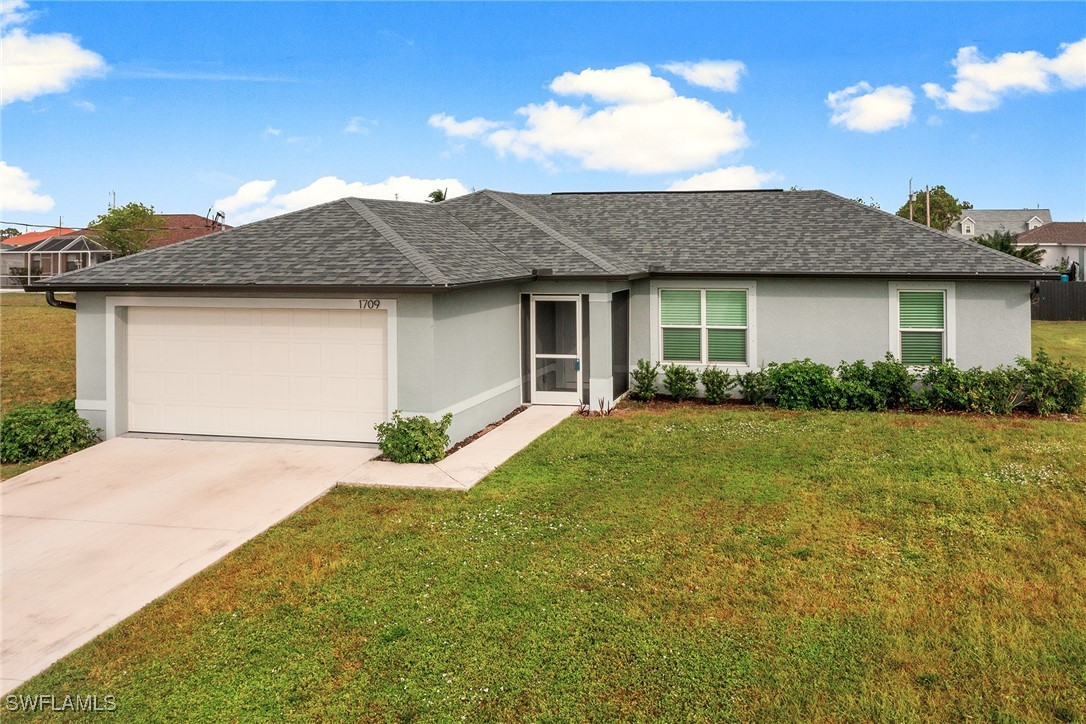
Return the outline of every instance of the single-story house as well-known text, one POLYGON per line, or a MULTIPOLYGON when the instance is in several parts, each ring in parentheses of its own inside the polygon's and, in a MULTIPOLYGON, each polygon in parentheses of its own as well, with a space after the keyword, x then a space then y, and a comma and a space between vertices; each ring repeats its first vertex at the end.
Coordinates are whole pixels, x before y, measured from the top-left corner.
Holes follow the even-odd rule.
POLYGON ((1079 277, 1086 268, 1086 222, 1052 222, 1017 236, 1018 247, 1037 244, 1044 253, 1042 264, 1049 266, 1058 266, 1064 259, 1069 263, 1078 262, 1079 277))
POLYGON ((19 289, 39 279, 92 266, 111 259, 114 253, 87 236, 78 234, 63 236, 51 236, 33 243, 18 245, 0 244, 0 287, 19 289))
POLYGON ((1057 276, 1025 261, 823 191, 780 191, 517 194, 483 190, 438 204, 346 198, 39 282, 33 291, 77 291, 78 410, 109 437, 129 431, 373 442, 375 425, 399 408, 407 414, 454 414, 452 439, 464 438, 523 404, 610 404, 628 388, 630 367, 639 359, 745 371, 766 363, 808 357, 827 364, 894 355, 916 365, 947 357, 965 366, 995 367, 1030 353, 1030 281, 1057 276))

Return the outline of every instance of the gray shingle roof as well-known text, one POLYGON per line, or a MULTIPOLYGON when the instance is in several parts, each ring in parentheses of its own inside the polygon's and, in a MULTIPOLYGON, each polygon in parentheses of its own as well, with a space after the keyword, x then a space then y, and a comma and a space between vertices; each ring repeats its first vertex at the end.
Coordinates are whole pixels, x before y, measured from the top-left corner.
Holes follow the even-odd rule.
POLYGON ((1048 273, 1032 264, 823 191, 601 193, 530 195, 481 191, 438 204, 352 199, 339 200, 45 280, 34 286, 44 289, 304 288, 313 289, 414 288, 432 290, 528 278, 548 268, 554 276, 623 278, 651 273, 744 276, 812 275, 941 278, 1041 278, 1048 273))
POLYGON ((968 238, 975 238, 989 235, 996 232, 1009 232, 1013 234, 1020 234, 1029 230, 1029 221, 1035 216, 1044 224, 1051 223, 1052 219, 1050 209, 970 209, 962 211, 961 218, 952 224, 948 232, 954 235, 962 235, 962 223, 967 217, 974 222, 974 233, 968 238))

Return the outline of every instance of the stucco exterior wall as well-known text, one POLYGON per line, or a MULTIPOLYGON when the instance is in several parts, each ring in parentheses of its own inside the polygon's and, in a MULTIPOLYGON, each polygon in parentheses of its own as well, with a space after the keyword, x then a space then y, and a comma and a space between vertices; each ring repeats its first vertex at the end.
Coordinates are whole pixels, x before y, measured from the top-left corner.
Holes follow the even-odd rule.
POLYGON ((764 278, 760 279, 656 279, 632 284, 631 313, 631 365, 641 358, 660 361, 658 297, 660 288, 730 288, 748 284, 752 295, 748 313, 752 318, 749 346, 753 353, 751 366, 807 358, 835 366, 842 361, 882 359, 888 351, 896 354, 896 331, 891 329, 891 305, 896 302, 894 284, 948 290, 948 353, 959 366, 979 366, 987 368, 1014 363, 1016 357, 1030 355, 1029 282, 960 281, 956 282, 889 282, 885 280, 843 279, 764 278))
POLYGON ((432 349, 425 361, 431 370, 433 384, 429 407, 408 408, 438 416, 447 411, 455 414, 449 437, 455 442, 500 419, 520 405, 520 318, 518 289, 510 286, 432 296, 432 349))
POLYGON ((76 296, 76 409, 95 428, 106 429, 106 314, 105 294, 94 292, 80 292, 76 296))

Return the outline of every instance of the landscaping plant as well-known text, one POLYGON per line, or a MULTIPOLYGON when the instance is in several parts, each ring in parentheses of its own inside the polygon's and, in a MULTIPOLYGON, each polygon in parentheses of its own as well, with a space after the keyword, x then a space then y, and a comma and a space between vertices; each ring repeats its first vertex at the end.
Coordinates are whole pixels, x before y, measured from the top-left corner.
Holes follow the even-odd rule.
POLYGON ((0 422, 0 463, 19 463, 54 460, 92 445, 99 441, 97 431, 91 428, 90 424, 76 412, 73 400, 67 399, 48 404, 35 404, 18 407, 5 414, 0 422))
POLYGON ((1023 384, 1024 405, 1027 409, 1040 415, 1048 415, 1056 412, 1068 414, 1074 413, 1081 409, 1086 399, 1086 371, 1076 368, 1064 359, 1054 362, 1044 349, 1039 349, 1033 361, 1020 357, 1017 361, 1023 372, 1022 386, 1023 384))
POLYGON ((375 425, 380 449, 389 460, 399 463, 432 463, 443 459, 450 442, 447 432, 453 417, 451 413, 446 413, 440 420, 436 422, 424 416, 402 417, 400 410, 393 410, 392 421, 375 425))
POLYGON ((698 374, 684 365, 673 363, 663 367, 664 376, 663 383, 666 390, 677 402, 696 397, 697 391, 698 374))
POLYGON ((766 370, 769 379, 769 383, 778 406, 787 409, 822 409, 839 407, 839 385, 833 374, 833 369, 827 365, 816 363, 808 358, 803 360, 784 363, 771 363, 766 370))
POLYGON ((738 376, 742 396, 744 400, 751 404, 760 406, 766 403, 772 395, 772 390, 767 372, 764 367, 757 370, 752 370, 738 376))
POLYGON ((705 391, 706 401, 711 404, 720 404, 731 396, 731 390, 735 388, 739 381, 738 377, 715 367, 708 367, 701 373, 700 378, 705 391))
POLYGON ((631 373, 631 383, 630 395, 633 399, 643 401, 650 401, 656 396, 657 392, 656 380, 660 369, 659 363, 650 363, 644 359, 638 359, 635 369, 631 373))

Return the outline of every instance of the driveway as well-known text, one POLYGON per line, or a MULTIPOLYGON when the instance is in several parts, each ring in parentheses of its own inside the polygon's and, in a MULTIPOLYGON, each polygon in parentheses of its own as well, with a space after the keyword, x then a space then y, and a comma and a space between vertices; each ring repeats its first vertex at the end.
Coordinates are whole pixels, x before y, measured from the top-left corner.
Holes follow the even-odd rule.
POLYGON ((0 693, 5 693, 321 495, 341 477, 378 453, 375 448, 311 444, 135 438, 120 437, 28 472, 0 485, 2 500, 2 582, 0 588, 2 619, 2 660, 0 664, 0 693))

